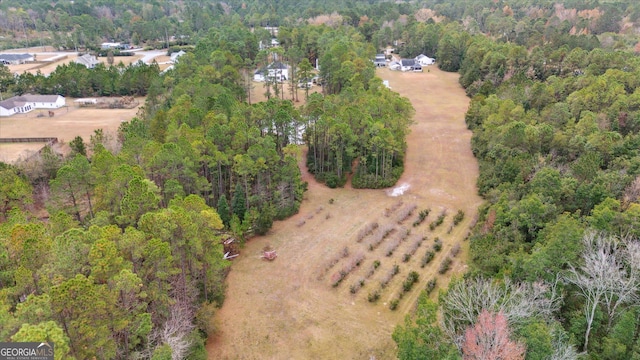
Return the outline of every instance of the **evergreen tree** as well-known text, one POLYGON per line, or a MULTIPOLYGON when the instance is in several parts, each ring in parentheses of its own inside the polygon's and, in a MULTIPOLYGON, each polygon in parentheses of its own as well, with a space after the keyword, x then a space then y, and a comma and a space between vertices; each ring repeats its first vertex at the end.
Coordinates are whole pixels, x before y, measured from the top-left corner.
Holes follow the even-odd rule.
POLYGON ((240 182, 237 182, 235 190, 232 199, 232 210, 234 215, 238 216, 240 221, 244 220, 244 216, 246 211, 246 195, 242 186, 240 182))
POLYGON ((222 194, 219 199, 218 202, 217 207, 217 211, 225 227, 229 227, 231 219, 231 215, 228 202, 225 194, 222 194))

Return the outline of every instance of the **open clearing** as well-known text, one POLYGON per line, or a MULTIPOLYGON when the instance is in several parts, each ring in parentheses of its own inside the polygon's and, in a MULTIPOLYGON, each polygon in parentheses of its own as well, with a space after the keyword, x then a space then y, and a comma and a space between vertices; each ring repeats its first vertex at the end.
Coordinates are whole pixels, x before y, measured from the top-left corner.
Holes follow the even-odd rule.
MULTIPOLYGON (((47 114, 47 110, 37 109, 25 114, 17 114, 10 117, 0 117, 0 138, 30 137, 57 137, 60 142, 67 143, 77 136, 81 136, 86 144, 96 129, 103 129, 104 133, 115 136, 117 130, 122 122, 131 120, 137 113, 139 106, 131 109, 110 109, 80 108, 75 105, 72 98, 65 99, 68 106, 54 110, 55 115, 51 117, 46 116, 38 117, 39 114, 47 114)), ((2 143, 0 147, 0 161, 11 163, 21 158, 25 158, 40 149, 44 144, 27 143, 7 144, 2 143)), ((139 105, 144 103, 144 98, 138 98, 139 105)))
MULTIPOLYGON (((21 73, 28 72, 34 74, 39 72, 44 75, 48 75, 54 71, 59 66, 73 62, 78 56, 78 52, 62 51, 57 51, 51 46, 37 47, 17 49, 3 50, 2 53, 27 53, 35 55, 36 62, 14 65, 7 65, 8 69, 13 73, 21 73)), ((158 64, 161 71, 170 66, 169 58, 164 51, 139 51, 131 56, 118 56, 114 57, 114 65, 118 65, 121 61, 126 66, 142 60, 149 64, 155 60, 158 64)), ((108 62, 107 57, 97 57, 97 60, 108 66, 108 62)))
POLYGON ((405 171, 395 189, 377 190, 329 189, 315 182, 309 174, 303 171, 303 178, 309 182, 309 190, 298 214, 287 220, 275 223, 268 235, 250 240, 234 262, 228 278, 227 298, 215 318, 218 332, 207 344, 210 359, 369 359, 395 358, 395 346, 390 336, 394 328, 414 307, 415 301, 429 279, 438 278, 438 287, 445 286, 451 274, 463 272, 469 243, 464 240, 482 199, 477 195, 476 182, 479 168, 470 148, 471 132, 465 128, 464 117, 469 101, 457 80, 458 74, 443 72, 434 67, 423 73, 404 73, 378 69, 378 76, 389 81, 391 88, 410 99, 416 110, 415 123, 409 136, 405 171), (368 245, 375 235, 370 235, 358 242, 358 233, 367 225, 376 222, 382 228, 393 225, 394 231, 371 252, 368 245), (402 291, 402 283, 412 269, 420 274, 419 282, 400 300, 397 310, 391 311, 388 304, 402 291), (454 258, 451 270, 445 275, 438 275, 438 266, 456 244, 462 244, 462 252, 454 258), (365 259, 336 287, 332 287, 332 279, 361 253, 365 259), (420 268, 420 261, 426 251, 432 248, 436 236, 443 240, 443 248, 426 267, 420 268), (350 286, 366 275, 376 259, 381 263, 356 294, 350 293, 350 286), (386 256, 388 249, 403 227, 412 232, 390 256, 386 256), (266 244, 275 249, 279 256, 272 262, 261 260, 260 255, 266 244), (427 237, 407 263, 402 261, 403 254, 408 252, 415 240, 423 236, 427 237), (381 289, 380 282, 395 265, 399 265, 399 272, 385 288, 381 289), (412 227, 419 210, 431 208, 431 213, 421 225, 412 227), (399 225, 397 220, 404 208, 411 205, 418 206, 411 216, 399 225), (431 232, 429 226, 443 210, 448 211, 444 223, 431 232), (459 210, 465 211, 464 221, 449 232, 454 214, 459 210), (374 304, 367 300, 368 294, 380 290, 380 299, 374 304), (345 258, 340 256, 346 246, 349 252, 345 258), (334 258, 340 260, 331 267, 334 258))

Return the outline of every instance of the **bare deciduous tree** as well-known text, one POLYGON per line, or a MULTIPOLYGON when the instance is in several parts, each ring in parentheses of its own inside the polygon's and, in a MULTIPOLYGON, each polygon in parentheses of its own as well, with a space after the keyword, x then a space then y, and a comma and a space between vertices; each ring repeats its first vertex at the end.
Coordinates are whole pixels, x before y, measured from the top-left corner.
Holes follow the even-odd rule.
POLYGON ((175 304, 171 306, 169 317, 165 323, 159 335, 162 343, 165 343, 169 345, 172 351, 172 360, 181 360, 185 358, 191 345, 191 341, 187 337, 194 328, 193 321, 194 314, 189 305, 177 301, 175 304))
POLYGON ((483 310, 480 314, 476 323, 465 331, 463 347, 462 346, 463 359, 468 360, 487 360, 491 359, 514 360, 520 360, 524 359, 526 347, 525 346, 510 339, 510 332, 506 318, 501 312, 493 313, 483 310))
POLYGON ((451 285, 447 293, 441 300, 441 307, 443 315, 443 327, 448 334, 460 348, 462 343, 464 330, 469 326, 475 323, 480 313, 484 310, 502 313, 511 326, 516 325, 533 316, 552 317, 554 312, 558 309, 558 297, 555 293, 555 287, 542 283, 524 283, 516 284, 506 279, 501 285, 489 279, 477 278, 470 280, 460 281, 451 285))
POLYGON ((616 316, 620 305, 636 301, 639 282, 638 268, 640 264, 640 245, 635 241, 622 241, 614 237, 594 232, 588 232, 583 239, 584 248, 581 256, 583 264, 577 268, 570 266, 566 280, 579 288, 581 294, 585 299, 585 305, 586 329, 584 343, 584 351, 588 348, 589 338, 598 305, 603 305, 608 317, 608 328, 610 328, 616 316))

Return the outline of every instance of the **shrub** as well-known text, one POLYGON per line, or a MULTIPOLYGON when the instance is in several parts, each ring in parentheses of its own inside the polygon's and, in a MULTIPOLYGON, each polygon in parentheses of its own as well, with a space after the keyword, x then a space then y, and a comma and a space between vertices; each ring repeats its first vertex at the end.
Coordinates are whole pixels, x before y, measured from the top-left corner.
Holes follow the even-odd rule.
POLYGON ((398 214, 396 218, 397 223, 401 223, 404 221, 409 217, 410 217, 417 207, 415 204, 410 204, 403 208, 398 214))
POLYGON ((392 255, 395 250, 400 244, 401 242, 399 238, 396 238, 390 242, 387 246, 386 251, 386 256, 389 257, 392 255))
POLYGON ((460 210, 458 210, 458 211, 455 216, 454 215, 453 222, 454 226, 456 226, 463 220, 465 215, 464 211, 460 210))
POLYGON ((418 282, 419 276, 419 274, 415 271, 411 271, 403 283, 403 291, 405 292, 409 292, 412 288, 415 283, 418 282))
POLYGON ((357 293, 364 285, 365 283, 365 279, 363 278, 359 278, 355 283, 350 286, 350 292, 353 294, 357 293))
POLYGON ((429 227, 432 231, 437 227, 443 223, 446 216, 446 209, 442 211, 442 212, 435 221, 431 223, 429 227))
POLYGON ((365 278, 368 278, 372 276, 376 270, 380 265, 380 261, 379 260, 375 260, 369 269, 365 276, 365 278))
POLYGON ((379 224, 376 222, 372 223, 369 223, 363 228, 358 232, 357 238, 357 242, 359 243, 367 236, 373 233, 374 230, 378 228, 379 224))
POLYGON ((399 299, 395 299, 391 301, 390 302, 389 306, 390 310, 396 310, 399 303, 399 299))
POLYGON ((436 237, 436 239, 434 241, 433 249, 437 252, 439 252, 442 248, 442 242, 439 237, 436 237))
POLYGON ((374 303, 372 302, 376 302, 379 299, 380 295, 378 291, 376 290, 368 294, 368 301, 374 303))
POLYGON ((425 287, 425 290, 428 296, 435 288, 437 283, 436 282, 436 278, 433 278, 429 281, 428 281, 425 287))
POLYGON ((429 214, 430 213, 430 209, 427 209, 420 211, 418 215, 418 219, 413 223, 413 226, 416 227, 420 225, 426 218, 429 214))
MULTIPOLYGON (((337 287, 348 274, 361 264, 365 257, 363 253, 356 253, 353 258, 346 263, 340 270, 331 277, 331 283, 333 287, 337 287)), ((348 249, 346 246, 341 253, 341 257, 347 257, 348 257, 349 253, 348 249)), ((339 261, 340 257, 336 257, 333 261, 339 261)))
POLYGON ((450 257, 446 257, 442 262, 440 265, 438 272, 441 274, 445 274, 449 269, 452 262, 452 260, 450 257))
POLYGON ((372 236, 370 241, 369 242, 368 247, 370 251, 372 251, 376 249, 380 244, 388 235, 394 231, 393 227, 389 225, 386 226, 381 228, 378 228, 372 236))
POLYGON ((428 250, 427 251, 421 260, 421 268, 423 268, 429 263, 432 261, 435 255, 434 251, 428 250))
POLYGON ((451 249, 450 254, 452 257, 456 257, 459 253, 461 249, 460 244, 457 244, 451 249))
POLYGON ((381 288, 385 288, 395 275, 399 273, 399 267, 398 265, 394 265, 392 269, 382 278, 380 282, 381 288))

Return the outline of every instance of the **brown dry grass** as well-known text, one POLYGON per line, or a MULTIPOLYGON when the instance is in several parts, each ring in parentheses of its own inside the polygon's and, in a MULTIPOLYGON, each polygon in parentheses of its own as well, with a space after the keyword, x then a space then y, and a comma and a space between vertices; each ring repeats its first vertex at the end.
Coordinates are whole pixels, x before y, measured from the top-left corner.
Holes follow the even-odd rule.
MULTIPOLYGON (((16 65, 9 65, 8 68, 13 73, 18 73, 29 72, 33 74, 39 72, 45 75, 52 73, 59 66, 71 63, 77 58, 77 55, 69 53, 66 58, 57 59, 55 55, 44 53, 35 53, 37 57, 38 63, 31 63, 16 65), (47 64, 40 63, 42 61, 49 61, 50 59, 56 59, 47 64)), ((131 56, 124 56, 114 57, 114 66, 121 62, 126 66, 136 62, 142 58, 142 55, 135 55, 131 56)), ((107 57, 96 57, 99 61, 107 65, 107 57)))
POLYGON ((438 286, 445 286, 452 273, 462 273, 469 243, 463 241, 480 201, 475 184, 478 174, 478 166, 470 148, 471 132, 466 129, 464 115, 469 101, 457 82, 458 76, 430 67, 426 73, 401 73, 379 68, 378 76, 389 81, 392 89, 409 98, 416 109, 415 123, 409 136, 405 172, 397 186, 409 186, 401 196, 392 197, 389 190, 329 189, 316 183, 308 173, 302 173, 309 186, 299 213, 286 221, 276 222, 267 236, 255 238, 246 244, 240 257, 235 260, 229 275, 226 301, 216 317, 218 333, 208 341, 209 359, 367 359, 371 356, 381 359, 395 358, 395 347, 390 336, 395 326, 413 309, 415 301, 429 279, 438 277, 438 286), (399 202, 417 205, 419 210, 431 207, 431 213, 425 222, 417 228, 411 227, 415 214, 403 224, 415 235, 421 234, 429 237, 407 264, 400 259, 412 240, 404 241, 391 257, 385 257, 385 242, 374 251, 368 251, 365 244, 356 242, 357 232, 368 223, 376 221, 382 226, 393 223, 394 216, 384 217, 385 211, 399 202), (353 272, 336 288, 331 287, 330 277, 358 252, 363 252, 366 257, 363 264, 353 272), (411 269, 420 272, 420 282, 401 300, 397 311, 389 311, 388 304, 400 291, 402 282, 411 269), (400 272, 382 292, 380 300, 374 304, 367 302, 368 293, 379 288, 378 280, 395 264, 400 265, 400 272), (455 260, 451 271, 446 275, 436 275, 439 264, 455 244, 462 244, 463 251, 455 260), (437 235, 444 241, 443 249, 424 270, 419 267, 420 259, 437 235), (365 273, 375 259, 383 264, 356 295, 349 293, 349 286, 365 273), (327 262, 347 246, 351 255, 326 272, 327 262), (279 254, 273 263, 260 260, 261 249, 270 244, 279 254), (428 224, 435 219, 442 209, 447 209, 448 215, 444 223, 433 232, 429 231, 428 224), (453 216, 459 208, 466 212, 465 220, 447 234, 453 216))
MULTIPOLYGON (((20 114, 5 118, 0 118, 0 137, 6 138, 11 137, 57 137, 59 141, 67 143, 77 136, 81 136, 87 143, 96 129, 102 129, 107 134, 114 135, 121 123, 132 119, 138 111, 138 107, 131 109, 108 109, 80 108, 75 106, 72 98, 66 98, 67 107, 54 110, 55 116, 51 118, 47 116, 37 117, 40 112, 46 114, 48 110, 41 110, 37 109, 26 114, 20 114)), ((28 155, 42 147, 42 144, 0 144, 0 161, 13 162, 28 155)), ((137 98, 140 104, 144 104, 144 98, 137 98)))

